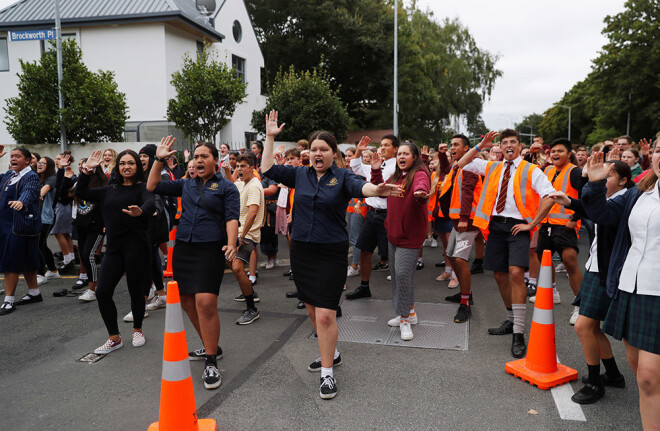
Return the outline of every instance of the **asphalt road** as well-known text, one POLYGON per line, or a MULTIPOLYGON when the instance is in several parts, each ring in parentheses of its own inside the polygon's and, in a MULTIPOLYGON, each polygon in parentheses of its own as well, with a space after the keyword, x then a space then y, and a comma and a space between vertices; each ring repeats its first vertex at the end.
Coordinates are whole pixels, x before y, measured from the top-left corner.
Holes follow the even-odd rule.
MULTIPOLYGON (((504 372, 504 364, 510 360, 510 336, 488 336, 485 329, 499 324, 506 316, 491 273, 473 276, 474 301, 468 351, 432 350, 340 342, 343 364, 335 370, 340 395, 328 402, 318 398, 318 374, 307 372, 307 365, 319 355, 316 341, 309 339, 312 328, 303 311, 295 309, 296 301, 283 295, 294 286, 281 274, 288 268, 283 266, 270 271, 261 270, 256 289, 262 301, 257 304, 262 318, 247 327, 233 324, 244 306, 231 299, 240 292, 232 274, 225 275, 219 302, 224 358, 218 362, 224 380, 219 390, 206 391, 201 383, 202 361, 191 362, 199 417, 215 418, 221 430, 285 429, 289 430, 326 429, 426 429, 625 430, 641 429, 636 382, 627 364, 622 342, 613 341, 614 352, 628 385, 625 389, 609 389, 605 397, 596 404, 580 407, 586 421, 562 420, 558 408, 575 407, 567 397, 582 386, 572 382, 568 395, 542 391, 504 372)), ((143 324, 148 344, 138 350, 129 344, 92 365, 77 360, 103 343, 107 335, 95 303, 81 303, 74 297, 54 298, 53 290, 73 285, 75 277, 51 281, 42 287, 45 302, 21 307, 14 313, 0 318, 0 430, 145 430, 158 416, 165 309, 153 311, 143 324)), ((558 273, 557 281, 563 302, 555 310, 557 354, 561 362, 585 374, 586 366, 579 341, 569 323, 572 297, 566 276, 558 273)), ((416 273, 416 298, 418 302, 444 302, 444 297, 456 292, 433 280, 439 273, 432 263, 439 261, 440 249, 424 248, 426 267, 416 273)), ((391 290, 384 271, 372 275, 372 291, 375 298, 391 299, 391 290)), ((129 311, 129 296, 123 279, 115 294, 119 318, 129 311)), ((190 324, 185 322, 189 349, 197 348, 201 344, 190 324)), ((285 241, 280 241, 281 259, 289 258, 285 241)), ((120 321, 120 329, 129 336, 131 325, 120 321)), ((360 283, 357 277, 348 279, 349 291, 360 283)), ((24 282, 20 282, 17 297, 27 292, 24 282)), ((529 303, 527 317, 529 327, 533 306, 529 303)), ((582 250, 589 250, 584 239, 580 240, 582 250)))

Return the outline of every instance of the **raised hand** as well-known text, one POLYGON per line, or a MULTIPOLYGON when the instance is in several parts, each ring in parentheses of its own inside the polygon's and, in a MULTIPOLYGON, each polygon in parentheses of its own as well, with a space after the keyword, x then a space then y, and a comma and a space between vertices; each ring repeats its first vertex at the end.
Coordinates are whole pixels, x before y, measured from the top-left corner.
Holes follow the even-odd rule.
POLYGON ((371 141, 371 139, 367 136, 362 136, 357 146, 357 149, 360 151, 365 151, 368 147, 368 146, 371 141))
POLYGON ((280 165, 284 164, 285 160, 284 155, 280 152, 276 152, 274 155, 274 157, 276 164, 280 165))
POLYGON ((429 149, 428 145, 424 145, 421 150, 421 155, 425 155, 428 156, 429 154, 429 149))
POLYGON ((442 143, 438 145, 438 153, 443 153, 443 154, 447 153, 448 149, 448 145, 446 143, 442 143))
POLYGON ((601 152, 597 152, 588 158, 587 165, 589 181, 594 182, 605 180, 614 167, 614 163, 606 165, 603 161, 605 155, 601 152))
POLYGON ((531 145, 529 150, 531 154, 532 153, 538 153, 542 151, 543 149, 543 145, 537 142, 531 145))
MULTIPOLYGON (((102 150, 94 150, 88 158, 84 165, 84 166, 87 170, 92 171, 96 169, 96 167, 100 164, 103 152, 102 150)), ((63 159, 67 156, 65 156, 61 159, 63 159)), ((67 166, 68 164, 68 158, 67 160, 67 166)))
POLYGON ((0 157, 4 157, 2 156, 6 155, 6 151, 4 151, 4 145, 1 145, 0 143, 0 157))
POLYGON ((607 154, 606 160, 608 161, 611 160, 619 160, 620 158, 620 151, 618 147, 613 147, 607 154))
POLYGON ((64 154, 57 163, 57 168, 59 169, 63 169, 70 165, 70 155, 68 154, 64 154))
POLYGON ((142 215, 142 211, 140 207, 136 205, 132 205, 128 206, 128 209, 122 209, 122 212, 131 216, 132 217, 138 217, 142 215))
POLYGON ((272 137, 277 136, 282 130, 286 123, 283 123, 278 127, 277 123, 278 119, 278 111, 272 110, 270 112, 266 117, 266 135, 272 137))
POLYGON ((275 153, 278 154, 278 153, 284 155, 284 154, 286 147, 285 145, 280 145, 275 149, 275 153))
POLYGON ((489 148, 493 145, 493 141, 495 137, 499 136, 499 133, 495 131, 490 131, 485 135, 483 139, 478 145, 478 149, 481 150, 486 149, 484 148, 489 148))
POLYGON ((374 152, 373 152, 371 165, 371 169, 374 170, 380 169, 382 165, 383 161, 382 157, 378 151, 374 152))
POLYGON ((170 135, 161 139, 161 141, 157 148, 156 153, 156 157, 161 159, 165 159, 172 156, 176 153, 176 150, 172 150, 172 146, 177 139, 170 135))
POLYGON ((639 141, 640 153, 640 154, 644 156, 648 156, 649 152, 650 152, 651 142, 645 138, 644 138, 639 141))
POLYGON ((69 166, 67 166, 64 171, 64 175, 65 177, 70 179, 73 178, 74 173, 72 168, 69 166))
POLYGON ((183 152, 184 156, 184 162, 187 164, 190 159, 190 151, 187 149, 186 148, 183 152))

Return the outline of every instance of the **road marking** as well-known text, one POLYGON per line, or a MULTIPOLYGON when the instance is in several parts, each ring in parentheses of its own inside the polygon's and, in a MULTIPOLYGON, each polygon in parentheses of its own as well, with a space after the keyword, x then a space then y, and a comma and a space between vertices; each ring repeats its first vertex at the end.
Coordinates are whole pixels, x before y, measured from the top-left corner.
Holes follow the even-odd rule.
MULTIPOLYGON (((561 419, 585 422, 587 421, 583 411, 580 405, 572 401, 571 398, 574 394, 573 388, 570 383, 564 383, 566 384, 551 388, 551 392, 561 419)), ((560 363, 559 358, 557 358, 557 363, 560 363)))

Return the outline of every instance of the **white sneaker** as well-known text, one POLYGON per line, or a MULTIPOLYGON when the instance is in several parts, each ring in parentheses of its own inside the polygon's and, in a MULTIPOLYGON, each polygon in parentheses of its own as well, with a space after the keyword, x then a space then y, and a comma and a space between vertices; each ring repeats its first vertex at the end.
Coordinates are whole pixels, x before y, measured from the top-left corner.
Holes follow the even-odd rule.
POLYGON ((45 274, 46 279, 50 280, 53 279, 57 279, 61 278, 59 273, 56 269, 56 271, 52 271, 48 270, 45 274))
MULTIPOLYGON (((96 296, 95 291, 90 290, 88 289, 82 294, 78 297, 79 301, 86 302, 90 302, 96 300, 96 296)), ((132 314, 131 317, 132 319, 132 314)))
POLYGON ((353 267, 349 265, 347 271, 347 277, 351 277, 360 275, 360 271, 359 267, 354 269, 353 267))
POLYGON ((152 286, 150 289, 149 294, 147 300, 148 301, 150 301, 155 295, 156 297, 157 291, 155 285, 152 284, 152 286))
POLYGON ((557 272, 563 272, 563 273, 567 272, 567 271, 563 263, 561 262, 556 265, 555 270, 557 272))
POLYGON ((399 324, 401 325, 399 326, 401 335, 401 339, 405 341, 412 340, 413 338, 413 333, 411 327, 411 323, 409 322, 404 322, 399 324))
POLYGON ((274 268, 274 260, 272 259, 268 259, 266 264, 265 267, 266 270, 270 270, 274 268))
POLYGON ((148 311, 152 311, 157 309, 166 307, 166 297, 159 296, 155 296, 147 305, 146 308, 148 311))
POLYGON ((265 261, 260 264, 259 263, 259 268, 266 268, 267 264, 268 266, 269 260, 268 260, 266 261, 265 261))
POLYGON ((137 332, 133 332, 132 343, 133 347, 139 347, 143 346, 146 342, 143 332, 139 331, 137 332))
MULTIPOLYGON (((134 321, 134 317, 133 316, 132 311, 123 317, 123 321, 128 322, 132 322, 134 321)), ((144 318, 148 317, 148 313, 145 308, 144 317, 144 318)))
MULTIPOLYGON (((557 293, 553 293, 553 303, 556 304, 560 304, 561 302, 561 300, 559 292, 555 292, 557 293)), ((536 295, 529 297, 529 302, 534 303, 536 298, 536 295)))
POLYGON ((101 346, 95 349, 94 353, 97 354, 107 354, 122 347, 123 347, 123 343, 121 339, 121 337, 119 340, 115 341, 109 339, 101 346))
POLYGON ((572 313, 569 321, 570 325, 575 325, 579 315, 579 308, 578 306, 574 306, 574 309, 572 313))
POLYGON ((427 237, 424 241, 423 243, 423 247, 427 247, 431 246, 431 238, 427 237))
POLYGON ((391 275, 388 275, 386 278, 386 280, 391 281, 392 278, 391 275))
MULTIPOLYGON (((432 239, 431 244, 431 248, 437 248, 438 244, 437 240, 436 239, 432 239)), ((412 339, 412 336, 411 337, 412 339)))
POLYGON ((37 275, 37 281, 38 285, 42 285, 48 282, 48 280, 45 276, 39 275, 37 275))
MULTIPOLYGON (((387 322, 388 325, 392 327, 398 327, 400 326, 400 322, 401 316, 396 316, 395 318, 391 319, 387 322)), ((415 325, 418 324, 418 318, 416 313, 415 316, 409 317, 409 321, 411 325, 415 325)))

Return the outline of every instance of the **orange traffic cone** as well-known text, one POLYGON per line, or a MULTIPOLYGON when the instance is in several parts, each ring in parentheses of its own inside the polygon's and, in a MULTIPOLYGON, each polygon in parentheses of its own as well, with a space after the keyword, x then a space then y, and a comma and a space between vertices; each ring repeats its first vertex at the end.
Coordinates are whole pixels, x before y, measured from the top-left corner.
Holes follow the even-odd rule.
POLYGON ((212 419, 198 419, 187 347, 186 337, 183 325, 183 319, 178 286, 177 282, 172 281, 167 284, 167 302, 164 340, 159 421, 150 425, 147 431, 217 431, 216 421, 212 419))
POLYGON ((505 371, 544 390, 575 380, 578 374, 576 370, 557 363, 556 350, 555 330, 553 312, 552 263, 551 253, 548 249, 543 251, 542 264, 539 274, 535 305, 526 358, 506 363, 505 371))
POLYGON ((174 244, 176 237, 177 228, 175 225, 169 233, 169 237, 167 255, 167 262, 166 269, 163 273, 163 277, 169 278, 173 277, 172 260, 173 250, 174 244))

